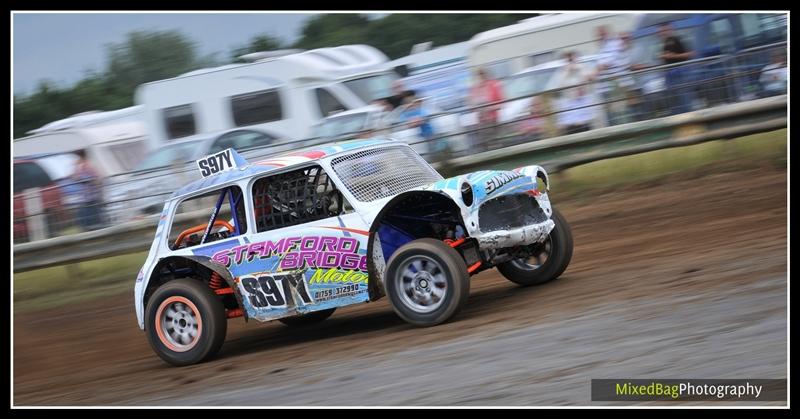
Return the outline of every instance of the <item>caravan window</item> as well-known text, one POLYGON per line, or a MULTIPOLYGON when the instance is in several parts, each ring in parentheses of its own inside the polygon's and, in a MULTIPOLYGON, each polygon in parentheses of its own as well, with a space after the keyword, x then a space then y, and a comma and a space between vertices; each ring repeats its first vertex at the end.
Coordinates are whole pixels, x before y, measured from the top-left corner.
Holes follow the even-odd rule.
POLYGON ((345 81, 344 85, 348 88, 365 103, 369 103, 376 99, 388 97, 392 95, 391 86, 392 82, 398 78, 397 73, 391 72, 345 81))
POLYGON ((196 125, 192 105, 188 104, 163 109, 163 115, 168 138, 173 139, 185 137, 196 134, 196 125))
POLYGON ((722 18, 716 19, 710 22, 709 31, 709 37, 708 41, 709 47, 715 50, 719 47, 719 53, 729 53, 734 50, 733 39, 733 29, 727 16, 722 18))
POLYGON ((558 59, 556 55, 556 51, 550 51, 548 52, 540 53, 529 56, 529 66, 535 66, 558 59))
POLYGON ((752 47, 767 43, 785 41, 786 35, 786 14, 762 14, 744 13, 739 15, 739 20, 742 30, 742 43, 745 48, 752 47))
POLYGON ((32 162, 14 163, 14 181, 13 188, 15 194, 31 188, 44 187, 51 185, 52 181, 45 171, 37 164, 32 162))
POLYGON ((317 88, 315 91, 315 95, 318 103, 318 107, 321 117, 326 117, 334 113, 346 110, 348 109, 326 89, 322 88, 317 88))
POLYGON ((236 126, 244 126, 277 121, 283 119, 282 108, 280 96, 277 90, 267 90, 238 95, 231 97, 231 107, 234 122, 236 126))

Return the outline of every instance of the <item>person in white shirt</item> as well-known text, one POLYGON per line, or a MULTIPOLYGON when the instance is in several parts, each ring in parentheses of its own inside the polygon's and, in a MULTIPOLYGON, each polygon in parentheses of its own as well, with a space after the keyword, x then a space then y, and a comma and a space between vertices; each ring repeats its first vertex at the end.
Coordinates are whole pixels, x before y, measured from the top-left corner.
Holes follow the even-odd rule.
POLYGON ((570 134, 587 131, 591 129, 591 125, 596 116, 596 105, 593 106, 592 96, 588 94, 585 84, 575 88, 574 95, 563 95, 558 101, 558 107, 559 111, 558 118, 558 125, 562 134, 570 134))
POLYGON ((600 81, 597 86, 597 92, 603 100, 609 103, 604 107, 609 126, 629 122, 627 107, 631 91, 635 86, 634 80, 626 74, 637 67, 632 64, 632 45, 630 32, 619 33, 619 37, 610 37, 605 26, 600 26, 596 32, 601 45, 596 73, 596 77, 602 79, 606 77, 606 81, 600 81))
MULTIPOLYGON (((556 71, 553 77, 551 84, 555 89, 579 85, 588 82, 593 76, 593 72, 586 66, 577 62, 576 52, 570 51, 563 54, 567 62, 565 66, 556 71)), ((563 96, 575 97, 576 93, 576 89, 568 89, 561 92, 563 96)))
POLYGON ((763 96, 770 96, 782 94, 785 94, 787 90, 788 72, 784 53, 780 52, 776 52, 772 54, 771 63, 762 69, 759 80, 764 90, 763 96))
POLYGON ((629 65, 623 53, 625 52, 625 46, 622 39, 610 36, 607 28, 605 25, 597 27, 596 31, 600 48, 598 55, 598 59, 597 72, 599 76, 609 76, 620 72, 626 70, 629 65))

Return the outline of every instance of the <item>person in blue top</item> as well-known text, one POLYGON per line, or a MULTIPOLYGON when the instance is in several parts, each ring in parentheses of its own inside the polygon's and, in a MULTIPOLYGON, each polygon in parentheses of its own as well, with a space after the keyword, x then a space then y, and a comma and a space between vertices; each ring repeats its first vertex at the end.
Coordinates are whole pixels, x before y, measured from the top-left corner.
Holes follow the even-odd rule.
POLYGON ((74 153, 79 157, 75 171, 71 177, 71 191, 74 195, 79 206, 78 211, 78 222, 85 231, 93 230, 101 227, 102 223, 102 214, 101 210, 102 200, 102 182, 98 173, 91 164, 88 159, 84 150, 79 150, 74 153))
POLYGON ((419 127, 419 135, 429 141, 434 136, 433 128, 428 119, 428 116, 422 107, 422 101, 416 97, 415 92, 409 91, 404 98, 404 103, 406 107, 400 115, 401 122, 407 123, 412 127, 419 127))

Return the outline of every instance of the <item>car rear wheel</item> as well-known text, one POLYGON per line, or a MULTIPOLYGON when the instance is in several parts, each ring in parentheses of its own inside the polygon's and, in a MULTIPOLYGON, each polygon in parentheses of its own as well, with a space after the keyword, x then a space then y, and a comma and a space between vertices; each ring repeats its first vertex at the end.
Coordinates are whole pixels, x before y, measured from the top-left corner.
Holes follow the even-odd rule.
POLYGON ((465 303, 469 294, 469 277, 464 260, 456 250, 439 240, 425 238, 412 241, 398 248, 387 263, 385 282, 388 296, 395 312, 407 322, 419 326, 433 326, 448 320, 458 313, 465 303))
POLYGON ((522 286, 538 285, 551 281, 559 277, 569 265, 573 250, 573 242, 570 227, 558 210, 554 209, 552 219, 556 225, 547 238, 543 243, 539 243, 528 246, 528 256, 524 258, 516 258, 497 266, 498 271, 509 280, 522 286))
POLYGON ((159 357, 168 363, 177 366, 194 364, 210 358, 219 350, 225 338, 227 326, 224 304, 205 283, 194 279, 183 278, 168 282, 158 288, 150 298, 147 304, 145 319, 145 328, 150 345, 159 357))

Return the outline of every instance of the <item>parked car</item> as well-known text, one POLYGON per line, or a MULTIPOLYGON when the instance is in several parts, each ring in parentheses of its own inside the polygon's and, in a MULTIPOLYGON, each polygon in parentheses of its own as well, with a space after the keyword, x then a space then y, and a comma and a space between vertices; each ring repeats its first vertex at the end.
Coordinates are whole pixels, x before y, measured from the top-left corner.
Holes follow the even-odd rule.
POLYGON ((36 236, 36 233, 30 230, 29 225, 30 217, 40 214, 44 215, 44 230, 42 234, 44 238, 51 237, 57 234, 65 224, 66 214, 63 209, 62 191, 40 164, 31 159, 14 159, 13 176, 13 234, 15 243, 29 241, 36 236), (40 195, 41 211, 32 213, 26 204, 25 192, 29 192, 40 195))
POLYGON ((391 132, 394 138, 409 144, 420 154, 426 154, 428 149, 427 145, 419 134, 416 128, 405 127, 401 125, 400 116, 404 107, 400 107, 387 113, 382 107, 375 105, 369 105, 362 107, 337 113, 327 117, 314 127, 313 132, 315 138, 330 140, 342 140, 358 138, 367 138, 379 134, 387 134, 391 132))
POLYGON ((168 195, 182 185, 198 178, 198 174, 191 164, 200 157, 229 148, 241 150, 242 154, 249 157, 263 156, 291 146, 285 143, 272 147, 275 144, 281 143, 276 135, 257 130, 247 129, 237 129, 214 135, 195 136, 188 139, 173 142, 152 152, 136 166, 132 172, 108 180, 106 188, 108 191, 106 208, 113 222, 123 222, 145 215, 156 214, 160 211, 164 196, 168 195))
POLYGON ((135 281, 135 307, 138 323, 156 354, 170 365, 191 365, 215 355, 225 339, 228 319, 240 317, 262 321, 278 320, 292 327, 320 322, 332 315, 336 308, 375 300, 387 295, 396 315, 415 326, 433 326, 452 319, 467 302, 472 274, 496 267, 508 280, 521 285, 536 285, 557 279, 568 266, 572 253, 572 239, 568 223, 548 200, 549 179, 545 169, 534 165, 507 171, 486 170, 445 179, 409 146, 399 141, 368 139, 337 143, 291 153, 250 164, 230 149, 197 160, 204 177, 177 190, 165 202, 150 251, 135 281), (201 210, 195 203, 206 200, 212 203, 201 210))
MULTIPOLYGON (((410 144, 415 151, 424 156, 433 151, 434 147, 420 135, 418 128, 410 127, 402 122, 401 115, 405 109, 405 105, 388 112, 376 105, 370 105, 363 107, 337 113, 327 117, 313 128, 314 138, 333 140, 343 140, 357 138, 367 138, 377 135, 389 135, 394 139, 410 144)), ((422 105, 427 115, 432 115, 429 119, 435 135, 440 135, 456 131, 458 127, 458 116, 454 114, 443 114, 435 117, 435 112, 428 104, 427 99, 422 99, 422 105)))

